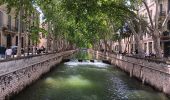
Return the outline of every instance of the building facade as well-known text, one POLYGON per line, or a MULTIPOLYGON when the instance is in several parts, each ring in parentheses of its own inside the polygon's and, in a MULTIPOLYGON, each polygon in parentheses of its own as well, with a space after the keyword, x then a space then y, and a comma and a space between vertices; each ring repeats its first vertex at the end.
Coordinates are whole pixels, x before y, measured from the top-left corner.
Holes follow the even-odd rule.
MULTIPOLYGON (((161 43, 160 42, 163 55, 166 57, 170 56, 170 16, 168 16, 170 9, 170 0, 159 0, 158 9, 159 14, 158 15, 158 19, 159 25, 163 25, 163 22, 165 27, 164 26, 163 31, 160 35, 161 43), (165 22, 166 17, 167 19, 165 22)), ((128 52, 126 53, 131 53, 135 52, 137 45, 136 47, 134 36, 130 36, 132 37, 125 38, 118 42, 113 43, 113 47, 114 51, 119 51, 119 45, 121 44, 122 53, 124 51, 128 52)), ((143 46, 142 44, 144 50, 147 55, 151 54, 155 54, 154 45, 153 41, 152 36, 151 37, 148 33, 144 34, 142 38, 143 44, 143 46)), ((154 24, 155 24, 155 16, 157 15, 156 12, 156 5, 155 0, 146 0, 147 4, 148 5, 150 14, 154 24)), ((148 18, 148 13, 145 6, 143 5, 142 4, 139 8, 139 14, 144 17, 145 20, 149 23, 150 23, 149 16, 148 18)))
POLYGON ((28 28, 30 28, 30 26, 39 26, 39 14, 41 14, 37 11, 30 16, 26 16, 30 19, 29 22, 30 23, 29 27, 27 26, 26 25, 22 20, 21 23, 19 23, 19 19, 17 17, 15 11, 15 9, 12 9, 10 13, 8 13, 6 5, 0 5, 0 46, 9 47, 14 46, 18 46, 18 33, 21 32, 21 37, 22 37, 21 41, 21 45, 22 49, 26 50, 29 44, 31 46, 35 44, 33 43, 32 42, 30 38, 31 33, 29 33, 28 28), (19 24, 22 26, 19 29, 19 24))

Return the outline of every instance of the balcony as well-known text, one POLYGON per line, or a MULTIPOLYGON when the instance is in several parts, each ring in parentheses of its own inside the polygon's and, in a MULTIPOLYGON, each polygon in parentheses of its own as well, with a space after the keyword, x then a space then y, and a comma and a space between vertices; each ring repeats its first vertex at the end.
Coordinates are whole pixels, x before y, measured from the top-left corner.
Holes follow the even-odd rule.
POLYGON ((164 31, 160 37, 161 41, 165 41, 170 40, 170 32, 166 31, 165 32, 164 31))
POLYGON ((12 30, 12 26, 11 25, 7 25, 8 32, 9 31, 11 31, 12 30))
POLYGON ((160 14, 160 16, 164 16, 162 17, 166 16, 166 11, 161 11, 160 14))
POLYGON ((16 27, 7 25, 7 30, 13 32, 18 32, 18 28, 16 27))
POLYGON ((12 27, 12 31, 14 32, 18 32, 18 27, 12 27))
POLYGON ((7 27, 6 26, 2 26, 1 28, 3 32, 7 30, 7 27))
POLYGON ((7 25, 3 25, 2 28, 2 32, 3 30, 4 35, 11 34, 12 36, 16 36, 14 35, 17 34, 18 31, 16 27, 11 26, 7 25))

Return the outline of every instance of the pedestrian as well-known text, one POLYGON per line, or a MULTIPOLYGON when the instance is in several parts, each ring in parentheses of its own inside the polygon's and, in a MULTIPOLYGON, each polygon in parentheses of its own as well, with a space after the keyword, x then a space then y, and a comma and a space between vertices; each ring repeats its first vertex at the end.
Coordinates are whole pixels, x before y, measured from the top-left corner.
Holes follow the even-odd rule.
POLYGON ((33 46, 33 54, 36 54, 36 46, 33 46))
POLYGON ((5 52, 6 56, 6 59, 11 58, 12 54, 12 49, 9 47, 8 46, 5 52))
POLYGON ((138 49, 135 49, 135 53, 138 54, 138 49))
POLYGON ((37 54, 40 54, 41 52, 41 50, 38 46, 37 50, 37 54))
POLYGON ((2 47, 0 45, 0 58, 2 58, 2 47))
POLYGON ((45 47, 43 46, 41 46, 41 53, 45 53, 45 47))
POLYGON ((149 56, 149 55, 146 51, 145 53, 145 58, 148 58, 149 56))
POLYGON ((1 47, 2 53, 2 58, 5 58, 5 54, 6 50, 5 46, 3 46, 1 47))

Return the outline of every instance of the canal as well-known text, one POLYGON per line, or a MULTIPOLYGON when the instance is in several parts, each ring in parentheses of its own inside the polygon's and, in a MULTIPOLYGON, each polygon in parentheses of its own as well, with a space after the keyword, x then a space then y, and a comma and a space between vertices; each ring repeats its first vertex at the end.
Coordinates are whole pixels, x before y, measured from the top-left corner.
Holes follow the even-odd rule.
MULTIPOLYGON (((12 98, 11 100, 170 100, 167 96, 162 93, 155 90, 149 86, 144 85, 143 86, 141 82, 134 78, 130 78, 129 75, 115 67, 116 66, 106 64, 99 61, 91 62, 87 61, 79 62, 75 59, 71 60, 73 61, 66 62, 56 66, 55 68, 51 70, 51 72, 43 76, 43 77, 33 84, 25 89, 17 95, 12 98)), ((92 56, 90 56, 85 53, 81 54, 78 54, 77 58, 88 58, 92 56)))

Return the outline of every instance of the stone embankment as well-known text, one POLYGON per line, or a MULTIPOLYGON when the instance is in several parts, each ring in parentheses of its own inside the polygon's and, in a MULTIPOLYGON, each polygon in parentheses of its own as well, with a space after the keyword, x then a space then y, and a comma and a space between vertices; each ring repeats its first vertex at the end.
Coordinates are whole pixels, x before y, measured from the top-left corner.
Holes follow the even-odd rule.
POLYGON ((64 57, 66 57, 73 54, 75 51, 73 50, 71 51, 69 51, 58 53, 47 54, 35 56, 29 57, 27 57, 16 59, 5 61, 1 61, 0 64, 0 100, 2 100, 6 99, 10 96, 19 92, 25 87, 30 84, 36 80, 43 74, 47 72, 55 65, 60 63, 64 57))
POLYGON ((146 83, 165 93, 169 95, 170 95, 170 65, 167 64, 163 62, 151 61, 150 61, 146 59, 135 58, 133 57, 125 56, 121 54, 112 54, 106 53, 106 54, 101 52, 95 51, 90 50, 91 53, 95 54, 95 56, 100 58, 104 58, 110 61, 111 63, 111 64, 115 65, 125 71, 129 73, 131 77, 133 76, 138 78, 139 79, 144 83, 146 83))

